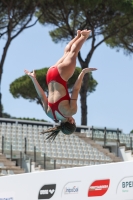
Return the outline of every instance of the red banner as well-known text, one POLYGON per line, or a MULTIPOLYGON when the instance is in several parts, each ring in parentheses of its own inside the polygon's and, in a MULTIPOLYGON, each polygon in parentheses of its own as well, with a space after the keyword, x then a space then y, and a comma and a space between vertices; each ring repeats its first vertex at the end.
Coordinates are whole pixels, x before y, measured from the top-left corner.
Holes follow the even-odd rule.
POLYGON ((110 181, 111 180, 108 179, 104 180, 97 180, 92 183, 89 188, 88 193, 88 197, 101 196, 103 196, 107 191, 109 187, 110 181))

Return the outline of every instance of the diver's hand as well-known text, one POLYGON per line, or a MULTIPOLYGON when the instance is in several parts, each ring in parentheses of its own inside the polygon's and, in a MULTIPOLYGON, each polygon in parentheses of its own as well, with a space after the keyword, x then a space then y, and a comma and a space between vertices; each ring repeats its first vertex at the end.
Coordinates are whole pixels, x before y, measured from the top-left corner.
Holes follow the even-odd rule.
POLYGON ((36 78, 36 75, 34 69, 33 72, 29 72, 28 70, 24 70, 25 74, 26 74, 31 78, 36 78))
POLYGON ((85 74, 96 70, 97 70, 97 68, 86 68, 81 71, 85 74))
POLYGON ((72 117, 68 117, 68 122, 72 124, 76 124, 75 121, 76 120, 72 117))

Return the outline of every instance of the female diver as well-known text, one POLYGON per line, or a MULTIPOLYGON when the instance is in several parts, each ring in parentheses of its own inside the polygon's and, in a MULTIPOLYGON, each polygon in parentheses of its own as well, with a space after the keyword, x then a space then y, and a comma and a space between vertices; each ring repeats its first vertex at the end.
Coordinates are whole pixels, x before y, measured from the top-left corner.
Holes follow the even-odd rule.
POLYGON ((25 72, 32 80, 34 84, 36 90, 42 102, 44 109, 44 110, 49 117, 56 122, 61 122, 61 124, 45 131, 42 133, 49 133, 46 139, 49 139, 54 140, 57 135, 61 130, 63 133, 68 135, 73 133, 76 129, 75 121, 73 117, 72 117, 77 111, 77 102, 78 94, 80 90, 83 78, 86 73, 96 70, 96 68, 86 68, 82 70, 77 79, 74 85, 71 97, 69 95, 67 87, 67 82, 69 79, 73 74, 75 70, 76 64, 76 58, 83 44, 89 36, 91 31, 89 30, 84 30, 82 31, 78 30, 77 32, 77 36, 68 43, 65 49, 63 57, 53 66, 49 68, 46 77, 46 81, 48 85, 48 99, 46 96, 43 90, 36 79, 35 71, 31 72, 25 70, 25 72))

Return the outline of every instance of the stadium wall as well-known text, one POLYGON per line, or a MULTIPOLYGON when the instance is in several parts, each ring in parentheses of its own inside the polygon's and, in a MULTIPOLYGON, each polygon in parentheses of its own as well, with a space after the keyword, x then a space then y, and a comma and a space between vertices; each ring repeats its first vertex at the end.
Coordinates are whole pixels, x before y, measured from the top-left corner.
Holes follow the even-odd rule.
POLYGON ((125 161, 133 161, 133 155, 131 150, 126 150, 126 147, 124 146, 120 146, 119 149, 119 157, 120 157, 125 161))
POLYGON ((0 177, 0 200, 42 200, 46 199, 59 200, 87 200, 91 199, 96 200, 128 200, 133 200, 133 161, 126 162, 116 163, 102 165, 71 168, 55 170, 23 174, 19 175, 13 175, 2 177, 0 177))

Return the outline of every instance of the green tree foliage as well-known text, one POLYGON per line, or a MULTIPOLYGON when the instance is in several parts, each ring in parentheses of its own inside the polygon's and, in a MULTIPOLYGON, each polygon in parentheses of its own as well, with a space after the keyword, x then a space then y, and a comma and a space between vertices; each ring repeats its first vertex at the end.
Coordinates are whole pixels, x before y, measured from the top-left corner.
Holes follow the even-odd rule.
MULTIPOLYGON (((112 48, 116 48, 119 52, 120 49, 123 49, 125 54, 129 54, 133 53, 133 0, 124 0, 122 4, 120 2, 121 8, 121 12, 117 14, 120 16, 119 20, 119 24, 115 19, 111 25, 108 25, 108 31, 113 30, 115 28, 116 28, 117 34, 113 36, 106 40, 106 44, 112 48), (122 29, 121 26, 123 25, 126 24, 126 27, 122 29)), ((107 33, 104 34, 107 35, 107 33)))
MULTIPOLYGON (((79 51, 78 58, 82 69, 88 67, 91 59, 97 47, 103 43, 111 38, 119 37, 119 33, 126 29, 127 25, 129 27, 133 23, 133 19, 132 15, 133 11, 133 1, 127 0, 120 0, 122 1, 116 0, 79 0, 75 1, 73 0, 67 0, 59 1, 61 0, 56 0, 56 4, 55 6, 54 1, 44 0, 38 10, 36 14, 37 18, 41 14, 43 15, 39 20, 41 24, 46 25, 52 25, 53 29, 49 32, 52 40, 56 43, 63 41, 68 41, 74 37, 76 33, 77 29, 83 30, 84 29, 90 29, 92 32, 91 37, 88 38, 89 43, 88 47, 88 51, 84 60, 80 52, 79 51)), ((87 99, 88 87, 87 89, 89 79, 89 75, 86 75, 84 78, 80 93, 81 99, 81 124, 87 125, 87 99)))
MULTIPOLYGON (((18 98, 21 97, 28 100, 33 101, 42 106, 42 104, 39 97, 38 97, 32 81, 27 75, 25 75, 17 79, 10 84, 10 91, 14 98, 18 98)), ((43 90, 47 93, 48 92, 48 88, 46 82, 46 75, 48 68, 42 68, 44 69, 36 70, 36 77, 43 90)), ((68 84, 69 92, 71 93, 72 88, 77 78, 81 71, 81 68, 76 67, 76 69, 73 75, 69 80, 68 84)), ((97 84, 96 80, 94 80, 92 75, 90 72, 89 76, 90 76, 87 88, 88 88, 88 93, 94 92, 97 85, 97 84)))
POLYGON ((127 28, 123 30, 117 34, 117 36, 110 38, 106 41, 106 44, 112 48, 116 48, 118 52, 121 49, 123 49, 125 54, 128 55, 132 54, 133 52, 133 23, 131 24, 126 27, 127 28))
MULTIPOLYGON (((38 97, 32 81, 27 75, 25 75, 17 79, 13 82, 10 85, 10 91, 14 98, 18 98, 21 97, 25 99, 29 99, 31 103, 33 101, 34 101, 38 104, 39 104, 43 105, 42 104, 39 97, 38 97)), ((48 90, 46 82, 46 75, 48 68, 44 68, 40 70, 36 70, 36 77, 39 83, 43 89, 47 94, 48 90)))
MULTIPOLYGON (((11 43, 22 31, 35 25, 39 18, 35 20, 35 21, 31 23, 31 21, 37 8, 37 7, 39 4, 37 0, 22 0, 24 1, 18 0, 0 0, 0 39, 4 39, 5 43, 4 46, 3 51, 0 58, 0 84, 1 86, 1 82, 4 64, 9 47, 11 43)), ((0 117, 2 117, 1 95, 1 93, 0 92, 0 117)))

